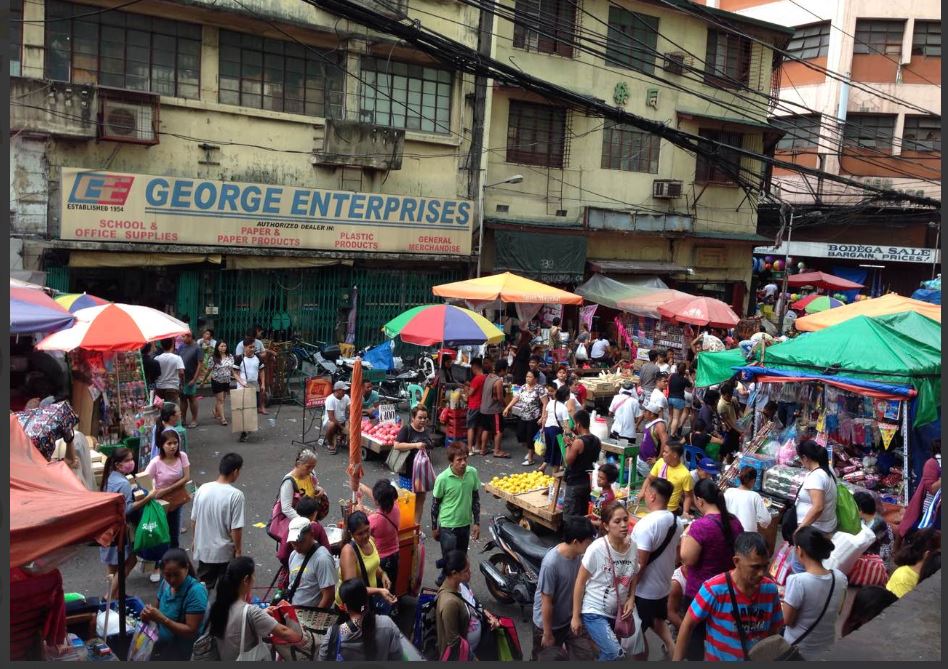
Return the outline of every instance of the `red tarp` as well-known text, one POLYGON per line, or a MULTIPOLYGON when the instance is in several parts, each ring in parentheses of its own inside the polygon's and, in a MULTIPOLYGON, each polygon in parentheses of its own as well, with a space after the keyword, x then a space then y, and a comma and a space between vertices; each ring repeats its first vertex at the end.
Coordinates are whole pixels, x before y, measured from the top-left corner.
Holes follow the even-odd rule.
POLYGON ((863 288, 862 284, 854 282, 829 274, 817 271, 817 272, 800 273, 789 277, 787 283, 789 287, 800 287, 810 285, 828 290, 854 290, 863 288))
POLYGON ((49 463, 33 445, 24 432, 16 416, 10 414, 10 568, 19 567, 57 549, 94 539, 107 544, 118 531, 125 519, 125 503, 123 495, 88 491, 64 462, 49 463))

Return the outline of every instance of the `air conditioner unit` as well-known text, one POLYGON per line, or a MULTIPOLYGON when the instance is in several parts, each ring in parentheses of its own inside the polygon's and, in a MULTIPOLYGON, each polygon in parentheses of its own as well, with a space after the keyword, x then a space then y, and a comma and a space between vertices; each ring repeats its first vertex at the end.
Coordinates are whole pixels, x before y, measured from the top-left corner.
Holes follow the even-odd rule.
POLYGON ((358 167, 375 170, 401 170, 405 130, 358 122, 327 118, 322 146, 314 149, 313 164, 342 167, 358 167))
POLYGON ((158 130, 159 100, 158 95, 99 88, 101 107, 99 125, 99 139, 104 140, 149 145, 159 144, 158 130))
POLYGON ((664 54, 664 60, 663 67, 664 71, 674 74, 680 75, 683 74, 685 62, 685 54, 680 52, 670 52, 664 54))
POLYGON ((683 186, 682 181, 676 180, 653 180, 653 198, 660 199, 674 199, 682 196, 682 190, 683 186))

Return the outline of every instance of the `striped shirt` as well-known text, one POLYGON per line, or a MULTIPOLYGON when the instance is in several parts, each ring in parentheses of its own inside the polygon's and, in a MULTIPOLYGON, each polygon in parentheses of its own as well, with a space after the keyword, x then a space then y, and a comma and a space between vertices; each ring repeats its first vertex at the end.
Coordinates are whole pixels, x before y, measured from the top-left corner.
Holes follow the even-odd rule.
MULTIPOLYGON (((690 606, 691 615, 699 622, 706 620, 705 661, 743 661, 743 656, 740 637, 737 630, 733 607, 726 579, 726 574, 722 573, 707 580, 702 585, 690 606)), ((749 650, 758 641, 766 637, 777 634, 784 625, 777 585, 770 578, 764 578, 753 597, 748 597, 735 586, 734 590, 749 650)))

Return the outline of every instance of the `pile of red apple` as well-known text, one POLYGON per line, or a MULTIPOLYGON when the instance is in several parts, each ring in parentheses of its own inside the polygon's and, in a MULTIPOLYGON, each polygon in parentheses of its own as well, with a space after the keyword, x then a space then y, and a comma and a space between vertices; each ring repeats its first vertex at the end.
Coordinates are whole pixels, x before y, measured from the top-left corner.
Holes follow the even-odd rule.
POLYGON ((362 429, 362 433, 367 436, 372 438, 376 441, 386 445, 393 444, 397 435, 400 430, 400 425, 393 421, 388 421, 374 425, 363 420, 362 429))

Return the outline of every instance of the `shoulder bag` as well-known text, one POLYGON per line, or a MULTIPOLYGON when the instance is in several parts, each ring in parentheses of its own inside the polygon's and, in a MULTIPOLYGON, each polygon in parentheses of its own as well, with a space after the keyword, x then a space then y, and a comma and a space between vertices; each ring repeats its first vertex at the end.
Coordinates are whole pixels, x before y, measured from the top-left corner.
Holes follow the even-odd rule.
POLYGON ((248 614, 251 604, 246 604, 243 610, 241 636, 239 650, 236 661, 267 661, 272 660, 272 652, 267 643, 261 640, 251 649, 244 651, 245 640, 246 636, 246 630, 248 623, 248 614))
POLYGON ((292 600, 304 574, 306 568, 310 560, 315 553, 318 547, 318 545, 312 548, 305 556, 298 572, 292 584, 285 594, 284 599, 292 604, 292 600))
POLYGON ((294 509, 302 496, 300 490, 292 476, 287 475, 281 482, 271 513, 271 517, 267 524, 266 530, 267 534, 281 545, 286 542, 290 520, 282 511, 280 496, 280 491, 283 485, 287 480, 291 481, 293 489, 292 505, 294 509))
POLYGON ((642 573, 660 557, 671 542, 677 529, 678 523, 677 517, 673 515, 673 521, 662 542, 655 550, 650 553, 648 562, 642 570, 642 573))
POLYGON ((608 538, 604 538, 604 541, 609 559, 612 573, 614 587, 616 591, 617 601, 617 612, 613 627, 614 633, 618 639, 622 639, 632 637, 635 633, 635 623, 633 615, 622 617, 625 602, 619 601, 619 581, 616 574, 615 567, 615 563, 612 557, 608 542, 608 538))

